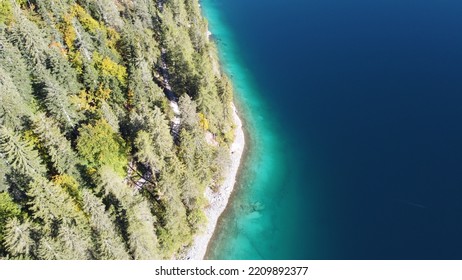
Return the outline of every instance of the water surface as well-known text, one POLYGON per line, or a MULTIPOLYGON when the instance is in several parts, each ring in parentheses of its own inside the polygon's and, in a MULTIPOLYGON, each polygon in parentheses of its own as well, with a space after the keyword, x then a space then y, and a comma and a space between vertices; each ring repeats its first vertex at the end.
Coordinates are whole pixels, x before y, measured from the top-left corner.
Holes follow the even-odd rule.
POLYGON ((462 58, 462 2, 454 0, 350 0, 203 0, 204 11, 218 44, 224 67, 232 76, 250 134, 250 154, 244 167, 233 205, 224 217, 210 251, 209 258, 232 259, 462 259, 462 58))

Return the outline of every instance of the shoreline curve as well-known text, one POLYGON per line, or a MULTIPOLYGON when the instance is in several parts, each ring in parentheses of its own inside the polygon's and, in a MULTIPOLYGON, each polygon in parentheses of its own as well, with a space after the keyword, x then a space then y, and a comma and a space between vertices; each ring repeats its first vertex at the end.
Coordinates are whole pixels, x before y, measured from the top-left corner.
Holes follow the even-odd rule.
POLYGON ((233 117, 235 128, 235 138, 230 147, 230 164, 224 181, 220 187, 219 190, 214 192, 210 187, 206 189, 205 196, 209 200, 209 205, 205 210, 205 214, 207 218, 206 226, 203 233, 196 235, 192 244, 186 251, 182 259, 191 260, 201 260, 205 258, 209 243, 213 236, 219 219, 222 214, 226 209, 237 180, 238 173, 244 151, 245 143, 245 136, 242 123, 234 103, 232 103, 233 117))

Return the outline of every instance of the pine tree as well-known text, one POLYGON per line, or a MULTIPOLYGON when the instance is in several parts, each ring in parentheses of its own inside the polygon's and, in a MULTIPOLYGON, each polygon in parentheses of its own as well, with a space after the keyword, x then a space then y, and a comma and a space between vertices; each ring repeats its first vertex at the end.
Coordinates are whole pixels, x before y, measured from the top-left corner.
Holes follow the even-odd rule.
POLYGON ((33 98, 32 93, 32 85, 31 76, 25 61, 21 55, 21 53, 17 47, 10 43, 7 39, 7 35, 4 30, 0 27, 0 64, 4 71, 8 73, 14 85, 24 101, 25 100, 28 105, 33 98))
POLYGON ((19 219, 13 216, 6 224, 5 228, 5 236, 4 243, 7 250, 11 255, 16 256, 26 256, 30 254, 33 249, 34 244, 35 244, 32 238, 33 225, 31 221, 26 219, 22 224, 19 219))
POLYGON ((3 192, 7 190, 9 186, 8 185, 6 181, 6 175, 10 170, 9 166, 7 164, 3 158, 4 157, 0 156, 0 192, 3 192))
POLYGON ((64 222, 59 229, 59 233, 57 239, 61 242, 64 253, 62 259, 77 260, 83 260, 91 258, 90 236, 83 233, 78 227, 65 222, 64 222))
POLYGON ((118 29, 121 29, 123 25, 124 24, 122 19, 120 18, 118 9, 114 1, 108 0, 101 0, 95 2, 95 5, 101 19, 108 25, 114 27, 118 29))
POLYGON ((110 167, 102 167, 100 172, 99 185, 107 194, 111 193, 119 200, 126 213, 126 218, 128 222, 128 226, 127 231, 129 235, 128 241, 130 252, 135 259, 156 259, 159 257, 158 252, 158 243, 156 234, 156 230, 154 226, 155 220, 151 213, 150 208, 145 198, 139 194, 134 193, 110 167))
POLYGON ((0 153, 11 167, 17 170, 23 174, 31 177, 45 173, 45 169, 40 160, 37 151, 33 150, 30 144, 28 144, 21 139, 19 135, 14 132, 10 129, 4 126, 0 127, 0 153))
POLYGON ((105 210, 105 206, 100 199, 88 190, 83 190, 83 198, 84 208, 86 212, 90 217, 90 223, 93 229, 98 235, 97 241, 98 247, 99 259, 129 259, 130 257, 126 251, 124 244, 120 236, 117 232, 114 224, 109 214, 105 210))
POLYGON ((199 119, 197 114, 197 110, 195 102, 191 99, 189 95, 182 95, 179 99, 179 106, 181 114, 181 123, 186 129, 191 130, 194 128, 198 126, 199 119))
POLYGON ((30 110, 21 95, 18 91, 13 81, 4 69, 0 65, 0 125, 5 125, 14 128, 20 128, 25 117, 31 115, 30 110))
POLYGON ((77 122, 80 117, 77 111, 77 109, 72 103, 65 88, 50 76, 43 75, 41 84, 43 100, 41 100, 45 105, 47 110, 63 127, 68 128, 72 128, 77 122))
POLYGON ((44 32, 38 28, 38 26, 27 18, 20 9, 16 7, 14 10, 14 16, 16 19, 15 23, 12 27, 10 37, 12 42, 19 48, 29 67, 35 71, 44 71, 46 64, 47 54, 46 56, 47 43, 46 36, 44 32))
POLYGON ((53 165, 60 174, 64 174, 66 173, 77 176, 78 172, 76 166, 78 162, 77 160, 77 156, 72 149, 71 144, 60 131, 58 125, 51 119, 47 117, 42 113, 38 113, 33 117, 34 131, 47 150, 48 154, 51 158, 53 165))
POLYGON ((155 145, 151 136, 148 132, 142 130, 138 132, 138 133, 136 138, 134 142, 135 147, 137 148, 137 152, 135 154, 139 161, 143 163, 151 168, 156 171, 161 170, 164 166, 165 161, 159 154, 159 150, 157 150, 155 145))
POLYGON ((66 191, 44 178, 36 176, 29 186, 28 196, 33 199, 30 203, 30 208, 33 212, 33 216, 35 219, 43 221, 50 229, 56 221, 68 224, 75 224, 81 226, 84 232, 88 227, 88 222, 84 214, 80 208, 72 198, 66 191))
POLYGON ((139 196, 133 198, 139 201, 127 209, 127 217, 129 225, 128 229, 129 235, 129 244, 131 252, 134 258, 139 260, 143 259, 146 260, 159 259, 158 242, 155 232, 154 224, 155 220, 150 211, 149 205, 145 199, 143 199, 139 196))
POLYGON ((47 51, 47 58, 46 65, 50 73, 59 84, 65 89, 68 96, 71 95, 77 94, 80 88, 77 78, 77 74, 75 69, 71 67, 71 65, 58 47, 54 47, 47 51))
MULTIPOLYGON (((28 196, 32 198, 30 205, 30 210, 32 210, 34 219, 43 223, 43 235, 54 236, 57 230, 56 241, 61 244, 61 250, 63 253, 59 258, 66 259, 89 259, 93 250, 93 246, 90 241, 91 232, 88 220, 84 213, 70 195, 62 189, 44 178, 39 177, 35 177, 29 187, 28 196)), ((44 246, 43 250, 47 250, 44 246)))
POLYGON ((160 221, 161 227, 159 230, 159 241, 162 246, 163 250, 166 255, 170 255, 177 251, 182 247, 188 245, 192 240, 191 230, 188 225, 186 209, 181 200, 180 185, 181 175, 183 175, 185 171, 180 162, 176 158, 172 158, 169 167, 164 170, 158 186, 159 195, 163 210, 160 221))
POLYGON ((38 258, 44 260, 60 260, 65 259, 65 251, 64 253, 65 248, 63 248, 62 244, 57 240, 48 236, 45 236, 40 239, 40 242, 37 250, 38 258))
POLYGON ((13 202, 12 198, 10 196, 7 192, 0 192, 0 253, 1 251, 1 244, 3 244, 4 236, 5 226, 8 220, 15 217, 19 217, 21 213, 21 211, 17 204, 13 202))
POLYGON ((167 120, 166 120, 164 115, 158 107, 155 107, 150 117, 146 121, 148 132, 150 133, 153 140, 156 146, 156 149, 161 157, 167 157, 170 155, 173 144, 173 139, 170 133, 170 128, 167 120))

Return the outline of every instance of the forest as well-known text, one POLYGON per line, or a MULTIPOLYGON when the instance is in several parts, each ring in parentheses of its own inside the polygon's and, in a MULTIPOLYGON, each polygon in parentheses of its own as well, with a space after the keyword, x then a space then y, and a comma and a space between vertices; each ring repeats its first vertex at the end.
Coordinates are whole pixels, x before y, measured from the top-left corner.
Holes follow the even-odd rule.
POLYGON ((233 140, 232 85, 220 68, 215 45, 209 38, 207 22, 202 16, 198 0, 0 0, 0 259, 179 259, 206 222, 204 210, 208 203, 203 194, 207 188, 217 190, 229 165, 229 147, 233 140))

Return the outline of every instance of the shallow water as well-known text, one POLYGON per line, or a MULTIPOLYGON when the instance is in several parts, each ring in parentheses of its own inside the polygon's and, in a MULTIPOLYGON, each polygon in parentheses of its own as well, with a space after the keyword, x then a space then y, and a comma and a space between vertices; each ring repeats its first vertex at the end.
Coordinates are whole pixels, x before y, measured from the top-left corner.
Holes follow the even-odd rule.
POLYGON ((209 258, 220 259, 462 259, 462 78, 462 45, 461 26, 462 2, 454 0, 379 0, 375 1, 361 0, 346 1, 338 0, 202 0, 204 11, 218 45, 224 68, 232 76, 240 105, 250 136, 250 152, 242 170, 242 176, 232 205, 223 218, 209 253, 209 258))

